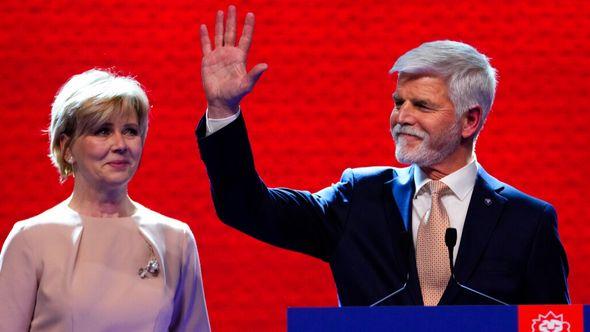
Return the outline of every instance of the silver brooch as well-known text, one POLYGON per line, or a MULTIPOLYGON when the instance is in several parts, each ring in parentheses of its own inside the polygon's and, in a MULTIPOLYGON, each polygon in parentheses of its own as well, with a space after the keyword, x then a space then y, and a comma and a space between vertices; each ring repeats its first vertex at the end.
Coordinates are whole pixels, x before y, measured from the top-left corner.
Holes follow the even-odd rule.
POLYGON ((139 269, 138 274, 142 280, 143 279, 146 278, 149 274, 153 277, 157 277, 159 272, 159 265, 158 261, 154 258, 148 262, 146 266, 139 269))

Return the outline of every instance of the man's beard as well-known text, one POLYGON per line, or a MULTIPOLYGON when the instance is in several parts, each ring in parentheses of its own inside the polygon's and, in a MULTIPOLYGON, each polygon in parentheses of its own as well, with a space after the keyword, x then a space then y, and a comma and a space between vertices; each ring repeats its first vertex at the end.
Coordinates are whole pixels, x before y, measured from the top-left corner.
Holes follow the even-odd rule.
POLYGON ((461 126, 460 121, 456 121, 450 128, 434 138, 429 134, 423 131, 410 126, 397 124, 391 131, 396 145, 395 152, 396 158, 400 163, 409 164, 414 164, 424 167, 435 165, 443 161, 458 148, 461 142, 461 126), (418 137, 422 140, 417 147, 413 148, 408 147, 406 140, 402 135, 400 138, 400 133, 412 135, 418 137))

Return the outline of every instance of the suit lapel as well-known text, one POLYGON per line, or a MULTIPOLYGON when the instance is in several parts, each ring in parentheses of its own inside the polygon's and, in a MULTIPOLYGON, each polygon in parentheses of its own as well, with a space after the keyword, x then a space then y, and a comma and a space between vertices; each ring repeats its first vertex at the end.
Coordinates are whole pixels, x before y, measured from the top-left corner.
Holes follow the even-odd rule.
MULTIPOLYGON (((502 212, 506 199, 498 194, 503 188, 503 184, 488 174, 479 166, 478 174, 466 217, 460 242, 460 246, 455 263, 455 276, 459 282, 469 284, 468 280, 478 263, 482 254, 487 246, 502 212)), ((458 287, 448 287, 443 295, 439 304, 450 304, 453 299, 459 292, 458 287)))
MULTIPOLYGON (((391 228, 393 239, 400 239, 400 233, 405 231, 409 233, 412 240, 412 230, 411 223, 412 199, 414 192, 413 167, 396 170, 397 176, 384 184, 384 205, 391 228), (401 219, 402 223, 396 222, 401 219)), ((410 244, 409 257, 402 257, 403 248, 399 247, 399 241, 392 241, 393 251, 397 262, 408 262, 403 264, 397 264, 400 271, 408 272, 408 266, 410 276, 406 287, 414 304, 421 304, 422 302, 415 261, 414 247, 413 243, 410 244)), ((405 279, 405 275, 400 277, 405 279)))
POLYGON ((401 217, 403 221, 404 230, 411 232, 411 214, 412 208, 411 204, 414 191, 413 166, 408 168, 398 171, 398 176, 392 180, 392 192, 401 217))

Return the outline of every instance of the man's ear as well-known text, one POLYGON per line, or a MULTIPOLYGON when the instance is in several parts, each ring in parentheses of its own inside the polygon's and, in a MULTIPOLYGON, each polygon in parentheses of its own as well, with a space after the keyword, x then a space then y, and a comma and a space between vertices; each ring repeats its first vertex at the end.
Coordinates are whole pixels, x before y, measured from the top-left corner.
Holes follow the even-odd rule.
POLYGON ((462 128, 462 137, 465 139, 472 137, 477 133, 477 131, 481 126, 483 119, 483 111, 480 105, 476 105, 467 110, 462 116, 461 120, 462 128))

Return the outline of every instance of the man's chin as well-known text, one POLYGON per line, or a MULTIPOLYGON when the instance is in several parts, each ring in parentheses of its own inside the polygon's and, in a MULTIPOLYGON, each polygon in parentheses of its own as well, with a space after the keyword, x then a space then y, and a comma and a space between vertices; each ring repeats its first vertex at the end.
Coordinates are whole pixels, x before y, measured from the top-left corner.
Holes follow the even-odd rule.
POLYGON ((396 150, 395 156, 397 161, 402 164, 406 164, 408 165, 416 163, 420 161, 418 157, 404 151, 400 151, 396 150))
POLYGON ((426 153, 418 151, 413 153, 406 151, 396 149, 395 155, 396 159, 399 163, 408 165, 415 164, 421 167, 427 167, 433 165, 435 161, 433 160, 432 156, 430 156, 426 153))

